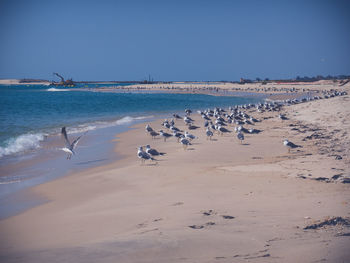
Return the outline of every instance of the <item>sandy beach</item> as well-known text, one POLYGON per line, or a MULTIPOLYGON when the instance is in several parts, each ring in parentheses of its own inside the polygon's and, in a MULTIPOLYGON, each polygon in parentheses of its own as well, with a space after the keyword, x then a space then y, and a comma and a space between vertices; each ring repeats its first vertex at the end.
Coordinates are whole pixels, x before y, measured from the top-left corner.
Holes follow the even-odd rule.
MULTIPOLYGON (((260 113, 253 109, 244 110, 261 121, 250 127, 261 130, 260 134, 246 134, 243 143, 238 140, 232 124, 226 127, 231 132, 223 135, 215 134, 211 141, 206 138, 203 120, 197 112, 191 115, 199 129, 189 131, 197 137, 186 150, 173 137, 165 141, 159 137, 152 139, 145 131, 145 123, 135 125, 132 129, 116 136, 115 152, 121 159, 108 165, 97 167, 34 187, 30 191, 49 201, 22 213, 0 221, 1 236, 0 262, 346 262, 350 260, 350 194, 349 190, 350 174, 350 119, 349 94, 282 107, 281 111, 267 111, 260 113), (143 165, 136 155, 138 146, 147 144, 166 154, 157 157, 155 162, 146 161, 143 165), (285 138, 302 147, 290 150, 282 144, 285 138), (288 120, 280 120, 279 113, 285 114, 288 120)), ((298 86, 298 92, 313 92, 317 94, 334 89, 350 93, 350 84, 341 87, 329 83, 324 85, 298 86)), ((284 84, 263 92, 292 92, 290 86, 285 90, 284 84)), ((161 124, 163 120, 157 120, 149 124, 157 131, 163 128, 161 124)), ((187 130, 183 120, 176 120, 176 126, 182 130, 187 130)), ((245 92, 260 92, 252 88, 245 92)))

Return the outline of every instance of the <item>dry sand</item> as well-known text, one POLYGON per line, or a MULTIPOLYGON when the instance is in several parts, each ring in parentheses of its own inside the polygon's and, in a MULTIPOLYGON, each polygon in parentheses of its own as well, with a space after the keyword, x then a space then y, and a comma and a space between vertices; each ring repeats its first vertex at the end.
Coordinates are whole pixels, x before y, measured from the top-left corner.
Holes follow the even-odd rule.
MULTIPOLYGON (((326 226, 317 229, 303 230, 307 226, 335 216, 347 219, 350 215, 350 198, 349 185, 342 182, 349 176, 349 131, 350 95, 299 104, 283 108, 289 120, 283 121, 278 118, 278 112, 252 113, 254 117, 264 120, 253 127, 264 131, 260 134, 246 135, 243 145, 239 143, 234 132, 221 136, 215 135, 212 141, 207 140, 203 128, 190 132, 199 137, 186 151, 173 137, 166 142, 161 139, 152 139, 145 133, 144 124, 137 125, 131 130, 117 136, 116 152, 124 158, 107 166, 92 169, 37 186, 32 191, 51 201, 0 222, 1 235, 0 262, 322 262, 348 262, 350 258, 350 228, 344 225, 326 226), (148 144, 166 154, 157 158, 157 162, 142 165, 136 156, 137 146, 148 144), (289 152, 282 143, 284 137, 303 147, 289 152)), ((160 119, 150 125, 158 130, 162 127, 160 119)), ((203 123, 198 114, 193 114, 199 127, 203 123)), ((177 121, 175 125, 184 130, 183 121, 177 121)))

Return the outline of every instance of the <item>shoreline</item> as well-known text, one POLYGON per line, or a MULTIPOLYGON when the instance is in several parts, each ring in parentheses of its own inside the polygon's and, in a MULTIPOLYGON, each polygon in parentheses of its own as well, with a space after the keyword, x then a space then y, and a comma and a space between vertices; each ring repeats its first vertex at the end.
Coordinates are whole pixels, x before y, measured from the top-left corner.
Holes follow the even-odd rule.
MULTIPOLYGON (((262 130, 262 134, 246 135, 245 144, 240 145, 234 134, 223 136, 214 135, 214 141, 207 141, 202 128, 192 132, 199 137, 186 152, 172 137, 166 144, 160 139, 153 140, 145 135, 144 124, 134 125, 129 131, 119 134, 115 151, 122 156, 120 160, 106 166, 94 168, 34 187, 33 192, 48 197, 50 202, 36 207, 16 216, 0 221, 0 226, 6 229, 8 240, 2 240, 0 247, 0 256, 11 259, 16 253, 17 258, 49 261, 57 251, 66 251, 68 258, 77 262, 76 254, 80 252, 84 259, 89 258, 98 247, 103 255, 110 254, 124 262, 131 262, 141 258, 161 263, 166 258, 171 262, 178 262, 182 256, 186 262, 212 262, 217 256, 224 262, 249 258, 254 261, 270 261, 275 257, 285 262, 295 262, 295 252, 287 253, 292 245, 299 254, 300 262, 308 262, 324 257, 331 261, 349 256, 344 248, 349 244, 346 238, 336 237, 336 232, 346 233, 346 228, 330 228, 320 232, 305 232, 301 228, 329 216, 348 217, 350 211, 347 205, 350 201, 348 186, 340 181, 350 172, 347 168, 349 153, 345 151, 340 160, 335 160, 342 132, 334 132, 338 125, 348 125, 342 99, 349 99, 349 95, 329 99, 313 101, 290 106, 284 109, 290 120, 283 122, 278 119, 275 112, 267 112, 253 117, 267 118, 253 127, 262 130), (149 164, 142 166, 136 156, 136 146, 148 144, 167 154, 160 157, 157 165, 149 164), (283 136, 304 147, 289 154, 282 144, 283 136), (341 110, 344 116, 333 124, 325 113, 341 110), (333 253, 324 243, 323 239, 329 239, 330 247, 338 247, 333 253), (334 141, 326 141, 317 132, 324 136, 334 136, 334 141), (312 111, 319 117, 307 118, 312 111), (35 252, 43 250, 48 252, 34 256, 35 252), (21 230, 14 231, 17 225, 21 225, 21 230), (323 152, 334 147, 334 152, 323 152), (202 253, 197 253, 205 248, 211 248, 202 253), (331 179, 340 173, 344 173, 336 179, 331 179), (328 120, 328 126, 323 128, 324 122, 328 120), (36 229, 37 236, 30 235, 36 229), (10 237, 9 233, 17 233, 10 237)), ((160 119, 150 122, 153 128, 160 130, 160 119)), ((202 126, 200 118, 194 113, 198 126, 202 126)), ((107 257, 105 262, 111 262, 112 258, 107 257)), ((179 129, 185 126, 179 121, 179 129)))

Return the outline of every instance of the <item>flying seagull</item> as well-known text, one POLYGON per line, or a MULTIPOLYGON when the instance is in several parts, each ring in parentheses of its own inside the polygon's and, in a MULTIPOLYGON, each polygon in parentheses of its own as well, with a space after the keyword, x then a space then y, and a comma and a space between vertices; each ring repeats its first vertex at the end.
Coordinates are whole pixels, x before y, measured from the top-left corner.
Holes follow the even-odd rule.
POLYGON ((68 153, 67 158, 67 159, 71 159, 72 155, 76 155, 75 154, 74 150, 82 136, 86 134, 87 132, 78 137, 71 143, 70 142, 67 135, 66 128, 67 127, 62 127, 61 132, 61 134, 65 141, 66 147, 62 148, 62 150, 68 153))

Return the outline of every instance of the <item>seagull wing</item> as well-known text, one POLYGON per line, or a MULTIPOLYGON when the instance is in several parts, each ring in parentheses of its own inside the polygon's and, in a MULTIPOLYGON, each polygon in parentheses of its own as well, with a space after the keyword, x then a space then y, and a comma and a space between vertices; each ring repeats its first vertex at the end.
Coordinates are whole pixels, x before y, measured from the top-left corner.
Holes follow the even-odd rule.
POLYGON ((74 149, 77 145, 82 136, 86 134, 88 132, 86 132, 80 136, 73 141, 71 145, 72 149, 74 149))
POLYGON ((67 136, 66 129, 66 127, 62 127, 61 132, 61 134, 65 141, 67 149, 68 147, 69 149, 71 145, 69 140, 67 136))

